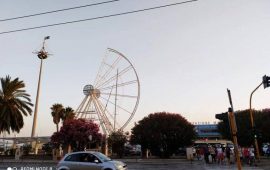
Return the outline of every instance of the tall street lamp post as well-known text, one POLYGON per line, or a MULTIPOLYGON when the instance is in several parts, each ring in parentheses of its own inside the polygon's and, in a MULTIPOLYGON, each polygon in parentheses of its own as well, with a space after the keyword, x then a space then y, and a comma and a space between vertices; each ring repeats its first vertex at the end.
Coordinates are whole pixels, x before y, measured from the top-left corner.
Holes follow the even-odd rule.
POLYGON ((40 65, 39 76, 38 82, 37 93, 36 97, 34 113, 33 122, 31 137, 33 137, 31 138, 35 137, 36 125, 37 118, 38 106, 39 96, 40 86, 41 78, 42 68, 43 60, 47 58, 49 54, 48 53, 45 49, 45 41, 49 39, 51 37, 47 36, 46 36, 43 41, 42 47, 40 51, 36 52, 36 53, 38 57, 41 61, 40 65))

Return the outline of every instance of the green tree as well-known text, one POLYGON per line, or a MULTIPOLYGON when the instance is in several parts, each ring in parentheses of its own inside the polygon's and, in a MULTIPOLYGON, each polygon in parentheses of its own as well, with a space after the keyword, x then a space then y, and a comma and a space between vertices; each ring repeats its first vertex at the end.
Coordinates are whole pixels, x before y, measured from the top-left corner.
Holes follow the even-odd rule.
POLYGON ((158 156, 165 157, 170 157, 179 147, 183 147, 191 145, 196 136, 196 133, 194 129, 194 126, 183 117, 179 114, 170 113, 164 112, 157 113, 151 114, 139 121, 132 129, 131 133, 131 138, 130 142, 133 144, 140 144, 142 148, 143 155, 145 155, 146 149, 150 149, 151 153, 158 156))
MULTIPOLYGON (((249 109, 245 110, 235 111, 235 116, 237 127, 238 133, 237 131, 238 143, 242 146, 250 146, 252 143, 253 145, 255 134, 258 139, 260 145, 262 143, 269 142, 270 140, 270 130, 269 126, 270 122, 270 109, 259 110, 255 110, 253 111, 254 115, 253 114, 255 124, 256 126, 256 131, 255 131, 251 128, 250 115, 249 109)), ((224 113, 215 115, 217 116, 215 117, 221 121, 218 124, 218 128, 223 138, 232 140, 228 119, 228 116, 226 112, 224 113)))
POLYGON ((55 104, 51 107, 51 114, 53 118, 53 121, 56 125, 56 130, 58 133, 59 129, 59 124, 62 117, 63 119, 64 112, 65 110, 62 104, 57 104, 59 103, 55 104))
POLYGON ((0 133, 5 131, 9 133, 10 135, 10 131, 19 133, 21 128, 25 125, 24 124, 23 116, 26 116, 31 115, 32 111, 31 106, 34 106, 31 102, 30 95, 26 93, 25 89, 24 91, 25 86, 24 82, 19 80, 20 79, 16 78, 12 81, 10 76, 6 76, 6 78, 1 78, 1 82, 0 97, 0 133))
POLYGON ((266 108, 268 109, 263 109, 262 112, 261 116, 259 117, 255 120, 257 124, 255 125, 257 126, 259 130, 256 132, 259 133, 259 140, 261 137, 261 142, 264 143, 266 143, 270 141, 270 130, 269 126, 270 122, 270 108, 266 108))
POLYGON ((122 132, 124 131, 115 131, 117 132, 113 132, 109 135, 108 139, 108 143, 109 147, 113 148, 112 149, 112 153, 116 153, 119 158, 123 158, 122 157, 124 153, 124 150, 125 144, 127 141, 127 135, 122 132))
POLYGON ((75 114, 74 110, 70 107, 66 107, 63 112, 63 114, 61 118, 63 122, 63 123, 67 120, 71 120, 75 118, 75 114))

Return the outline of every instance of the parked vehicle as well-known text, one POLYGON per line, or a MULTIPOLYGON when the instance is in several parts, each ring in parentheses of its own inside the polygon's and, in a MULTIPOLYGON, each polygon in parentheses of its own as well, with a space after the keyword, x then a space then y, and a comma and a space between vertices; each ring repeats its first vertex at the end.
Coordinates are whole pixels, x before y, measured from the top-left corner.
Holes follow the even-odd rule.
POLYGON ((94 152, 90 151, 82 152, 84 151, 80 152, 75 152, 67 154, 58 164, 56 168, 57 168, 57 170, 103 170, 127 170, 127 165, 124 163, 120 161, 116 161, 112 160, 103 154, 99 152, 94 152))
POLYGON ((182 156, 186 156, 186 148, 185 147, 182 147, 178 148, 178 149, 175 154, 178 155, 182 156))

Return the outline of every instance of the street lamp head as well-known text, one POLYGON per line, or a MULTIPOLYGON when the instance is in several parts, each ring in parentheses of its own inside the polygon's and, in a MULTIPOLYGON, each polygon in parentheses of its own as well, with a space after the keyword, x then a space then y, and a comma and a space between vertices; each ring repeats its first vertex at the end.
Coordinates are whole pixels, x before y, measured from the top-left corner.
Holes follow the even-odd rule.
POLYGON ((48 58, 48 52, 44 51, 46 50, 42 50, 38 52, 37 55, 39 58, 40 59, 44 59, 48 58))
POLYGON ((42 43, 42 48, 38 51, 37 51, 33 53, 37 54, 38 58, 40 59, 44 59, 48 58, 49 54, 50 55, 45 49, 45 41, 49 39, 50 37, 51 36, 46 36, 45 38, 44 36, 43 45, 42 43))

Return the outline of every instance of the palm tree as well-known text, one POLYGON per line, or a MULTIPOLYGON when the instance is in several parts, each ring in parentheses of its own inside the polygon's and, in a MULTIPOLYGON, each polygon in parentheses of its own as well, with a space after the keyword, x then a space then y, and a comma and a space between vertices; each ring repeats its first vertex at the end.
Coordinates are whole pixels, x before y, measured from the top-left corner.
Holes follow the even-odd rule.
POLYGON ((64 111, 64 113, 62 117, 63 124, 66 120, 71 120, 75 118, 75 114, 74 110, 70 107, 66 107, 64 111))
POLYGON ((62 104, 54 104, 51 108, 51 112, 52 110, 51 114, 53 118, 53 121, 56 125, 56 129, 58 133, 59 130, 59 123, 61 119, 63 116, 64 112, 64 108, 62 104))
POLYGON ((10 131, 19 133, 21 128, 25 125, 24 124, 23 116, 26 116, 31 115, 32 111, 31 106, 34 106, 31 102, 30 95, 26 93, 27 92, 23 89, 25 86, 24 82, 19 80, 19 78, 13 79, 12 81, 10 76, 6 76, 6 78, 1 78, 1 82, 0 97, 0 133, 5 131, 9 133, 10 135, 10 131))

